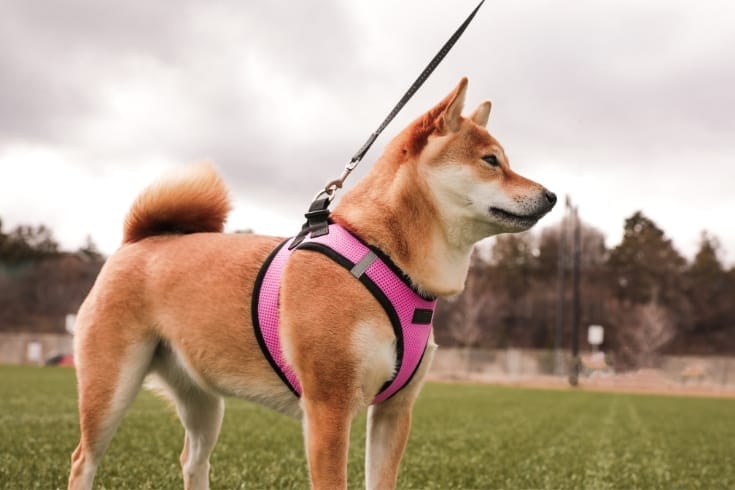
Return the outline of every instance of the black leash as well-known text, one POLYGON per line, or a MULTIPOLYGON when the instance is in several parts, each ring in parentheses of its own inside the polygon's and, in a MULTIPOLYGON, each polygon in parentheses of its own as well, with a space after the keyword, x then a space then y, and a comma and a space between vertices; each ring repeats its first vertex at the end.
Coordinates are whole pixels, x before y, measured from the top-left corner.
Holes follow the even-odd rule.
POLYGON ((401 98, 378 128, 371 134, 363 145, 354 155, 345 167, 340 177, 329 182, 315 197, 308 211, 305 215, 307 219, 300 232, 295 238, 289 248, 293 248, 299 245, 310 231, 313 238, 328 233, 328 222, 329 212, 328 208, 338 189, 341 189, 347 177, 357 166, 382 132, 423 84, 452 48, 473 19, 485 0, 481 0, 465 20, 445 43, 401 98))

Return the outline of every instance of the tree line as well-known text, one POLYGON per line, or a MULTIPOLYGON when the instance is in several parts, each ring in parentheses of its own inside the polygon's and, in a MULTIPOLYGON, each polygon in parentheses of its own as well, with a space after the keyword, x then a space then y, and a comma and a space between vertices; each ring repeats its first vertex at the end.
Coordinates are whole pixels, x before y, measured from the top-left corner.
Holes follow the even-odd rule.
MULTIPOLYGON (((656 223, 639 211, 625 220, 623 240, 612 249, 606 247, 603 234, 592 226, 582 223, 580 237, 580 345, 586 346, 586 326, 596 323, 605 327, 604 351, 612 354, 617 367, 635 367, 650 364, 658 354, 735 354, 735 267, 725 268, 720 257, 721 251, 716 237, 702 233, 698 252, 690 262, 684 258, 656 223)), ((568 278, 561 296, 559 291, 560 267, 567 278, 572 261, 568 232, 563 237, 561 223, 540 230, 497 236, 491 248, 478 248, 472 258, 465 290, 462 294, 440 301, 434 323, 439 345, 498 348, 517 347, 546 349, 555 347, 560 305, 566 313, 561 332, 562 347, 568 350, 572 340, 572 297, 568 278)), ((76 311, 91 287, 105 259, 90 239, 84 247, 72 252, 61 250, 50 229, 44 226, 21 226, 5 231, 0 220, 0 330, 63 331, 64 315, 76 311)))
POLYGON ((51 230, 43 225, 36 226, 20 225, 6 232, 0 219, 0 331, 65 332, 65 315, 77 310, 91 287, 105 259, 89 237, 85 246, 74 252, 62 251, 51 230))
MULTIPOLYGON (((616 367, 627 368, 651 365, 658 354, 735 354, 735 267, 726 268, 720 258, 721 250, 717 239, 706 232, 702 233, 698 251, 692 261, 686 260, 675 248, 662 229, 640 211, 625 220, 623 239, 615 248, 607 249, 602 232, 582 222, 580 237, 580 321, 579 345, 586 346, 587 326, 595 324, 605 327, 605 339, 601 349, 613 357, 616 367)), ((560 307, 567 312, 561 328, 562 347, 569 350, 572 340, 572 292, 567 278, 567 286, 560 295, 560 266, 567 275, 572 264, 571 247, 563 247, 562 223, 541 230, 497 237, 489 253, 474 253, 465 292, 440 303, 435 322, 436 335, 440 344, 471 347, 503 348, 507 347, 550 348, 555 347, 560 307)))

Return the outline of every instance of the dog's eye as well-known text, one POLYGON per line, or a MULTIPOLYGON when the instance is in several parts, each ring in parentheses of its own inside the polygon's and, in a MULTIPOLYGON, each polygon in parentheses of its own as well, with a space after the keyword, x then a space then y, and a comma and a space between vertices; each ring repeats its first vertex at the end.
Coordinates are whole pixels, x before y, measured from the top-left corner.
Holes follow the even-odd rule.
POLYGON ((487 155, 481 158, 485 161, 485 162, 494 167, 500 166, 496 155, 492 154, 491 155, 487 155))

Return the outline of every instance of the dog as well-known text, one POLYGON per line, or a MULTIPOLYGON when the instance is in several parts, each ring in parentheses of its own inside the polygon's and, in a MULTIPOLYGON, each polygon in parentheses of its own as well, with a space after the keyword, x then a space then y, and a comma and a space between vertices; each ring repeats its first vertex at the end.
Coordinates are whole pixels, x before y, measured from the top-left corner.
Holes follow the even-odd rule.
MULTIPOLYGON (((396 333, 384 308, 352 273, 323 254, 297 249, 285 264, 279 290, 280 338, 284 357, 301 383, 301 397, 295 396, 259 348, 250 301, 261 266, 283 239, 252 234, 226 234, 221 231, 230 207, 227 188, 212 167, 208 164, 192 167, 186 174, 150 186, 135 201, 125 220, 123 244, 107 261, 79 311, 75 339, 81 439, 72 456, 69 489, 91 489, 97 467, 115 431, 147 376, 174 405, 186 432, 181 460, 185 489, 208 489, 209 459, 221 426, 226 395, 251 400, 302 419, 310 480, 313 488, 346 488, 349 429, 353 417, 367 406, 366 488, 394 488, 410 430, 412 409, 436 348, 431 334, 413 375, 402 389, 386 400, 371 405, 377 392, 396 374, 396 333)), ((553 208, 557 197, 542 186, 511 171, 504 149, 485 129, 492 104, 484 101, 466 118, 461 115, 468 81, 464 77, 450 94, 394 138, 366 176, 342 197, 329 218, 393 261, 417 293, 434 298, 458 294, 463 288, 474 243, 490 235, 527 230, 553 208)))

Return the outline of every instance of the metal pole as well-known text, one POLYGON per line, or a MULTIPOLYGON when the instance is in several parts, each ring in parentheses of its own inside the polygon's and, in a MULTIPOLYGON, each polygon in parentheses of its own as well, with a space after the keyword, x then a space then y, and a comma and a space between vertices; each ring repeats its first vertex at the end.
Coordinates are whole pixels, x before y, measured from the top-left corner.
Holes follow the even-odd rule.
POLYGON ((580 367, 579 350, 579 338, 581 309, 580 292, 580 269, 581 247, 581 235, 579 218, 578 213, 578 206, 572 207, 572 214, 574 226, 573 253, 573 266, 572 275, 573 297, 572 320, 573 333, 572 334, 572 369, 570 374, 569 381, 572 386, 577 386, 580 367))
MULTIPOLYGON (((566 221, 567 217, 565 212, 560 225, 560 234, 558 246, 558 293, 557 316, 557 322, 555 336, 555 374, 559 376, 564 374, 564 366, 562 346, 565 315, 565 285, 566 245, 566 221)), ((567 203, 570 201, 567 195, 567 203)))

